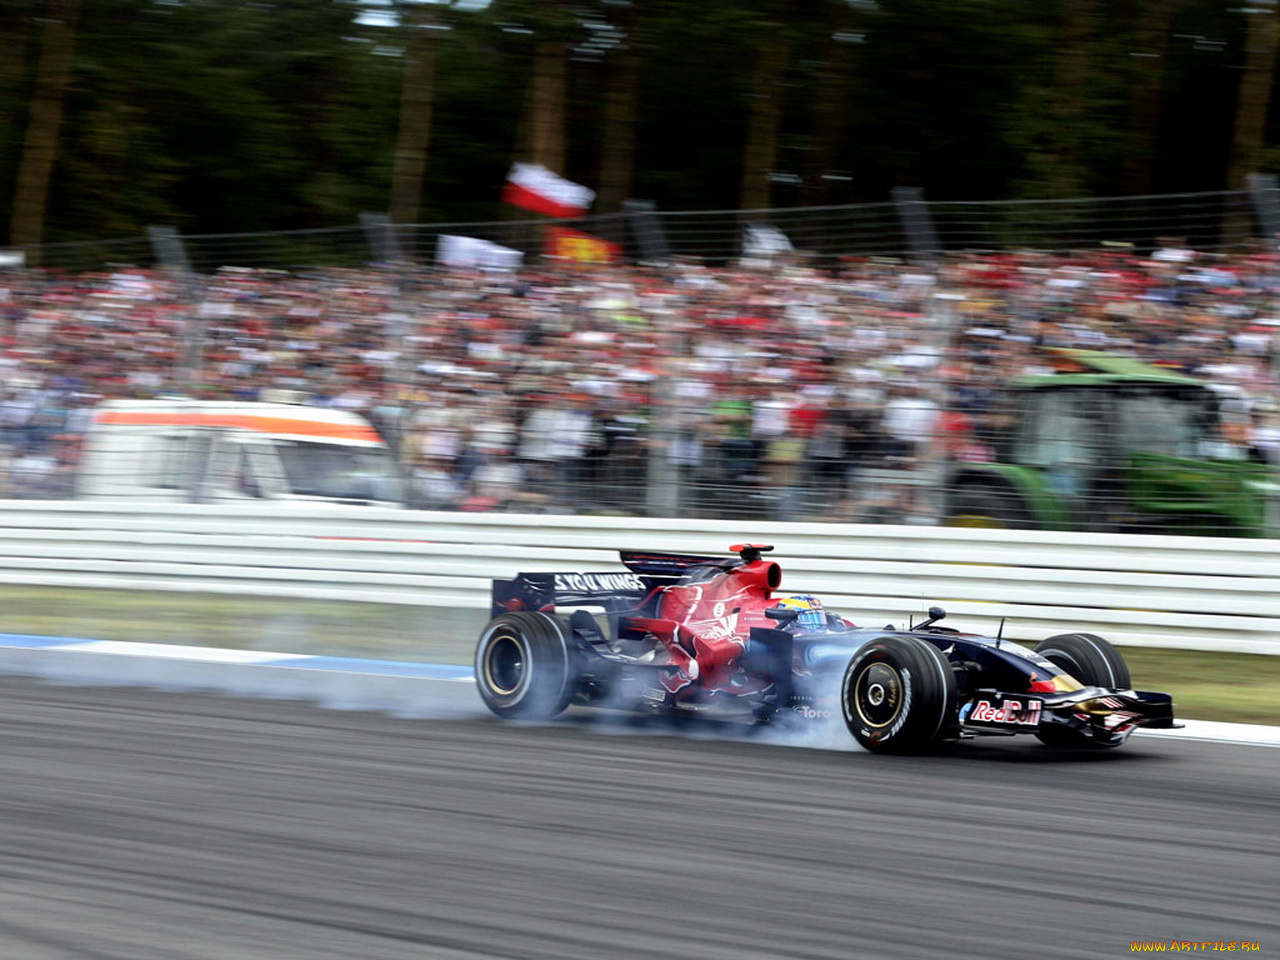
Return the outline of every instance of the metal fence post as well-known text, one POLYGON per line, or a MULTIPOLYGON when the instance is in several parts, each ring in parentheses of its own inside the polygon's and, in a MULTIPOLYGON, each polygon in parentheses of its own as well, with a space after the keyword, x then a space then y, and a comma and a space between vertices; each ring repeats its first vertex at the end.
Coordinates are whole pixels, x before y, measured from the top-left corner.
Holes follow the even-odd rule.
POLYGON ((202 313, 203 297, 198 294, 198 282, 193 272, 182 237, 176 228, 166 225, 149 225, 146 231, 156 262, 161 268, 181 276, 186 299, 189 305, 182 331, 182 352, 174 373, 176 382, 184 389, 190 391, 196 389, 203 376, 203 360, 205 333, 202 313))
POLYGON ((640 259, 647 261, 660 261, 670 258, 670 248, 655 211, 655 205, 652 201, 638 200, 626 200, 623 204, 623 208, 629 222, 632 235, 641 254, 640 259))
POLYGON ((402 259, 398 240, 390 217, 386 214, 365 212, 359 215, 360 224, 364 231, 375 261, 381 263, 396 263, 402 259))
POLYGON ((681 487, 677 466, 669 460, 673 437, 671 428, 667 420, 670 415, 669 409, 663 404, 656 404, 653 409, 648 426, 648 434, 645 493, 645 514, 650 517, 675 517, 680 515, 681 487))
POLYGON ((156 262, 162 267, 186 273, 192 270, 181 235, 174 227, 166 225, 149 225, 146 230, 156 262))
POLYGON ((929 211, 922 189, 917 187, 895 187, 892 191, 892 198, 897 210, 899 221, 906 236, 911 252, 922 258, 932 258, 940 254, 941 250, 929 211))
POLYGON ((1280 240, 1280 189, 1275 175, 1254 173, 1247 176, 1247 185, 1260 235, 1266 238, 1269 244, 1273 244, 1280 240))

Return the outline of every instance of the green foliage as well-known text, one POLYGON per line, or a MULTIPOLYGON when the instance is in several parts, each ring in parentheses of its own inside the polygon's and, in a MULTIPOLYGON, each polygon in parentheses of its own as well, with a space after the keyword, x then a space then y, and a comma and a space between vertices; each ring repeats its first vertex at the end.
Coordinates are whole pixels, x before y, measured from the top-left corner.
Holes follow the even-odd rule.
MULTIPOLYGON (((849 174, 832 196, 840 202, 882 201, 894 185, 920 185, 933 200, 1055 195, 1069 183, 1082 194, 1117 194, 1130 144, 1138 54, 1158 56, 1161 107, 1150 180, 1161 191, 1217 190, 1224 185, 1244 42, 1243 14, 1208 0, 1178 0, 1157 52, 1134 50, 1143 13, 1154 0, 1098 0, 1086 28, 1085 73, 1066 110, 1058 60, 1069 11, 1089 8, 1058 0, 698 0, 494 0, 490 3, 395 1, 400 12, 428 13, 441 32, 422 216, 429 221, 492 220, 503 215, 499 194, 515 146, 535 41, 555 36, 571 51, 568 98, 568 176, 591 185, 600 157, 601 100, 613 60, 624 47, 640 52, 632 193, 668 209, 729 208, 737 200, 756 61, 764 44, 784 40, 788 53, 774 203, 804 203, 810 154, 833 128, 815 123, 820 102, 842 104, 838 150, 823 162, 849 174), (829 62, 836 34, 845 46, 837 68, 829 62)), ((242 232, 345 225, 387 206, 408 25, 364 23, 354 0, 94 0, 83 7, 46 232, 49 241, 141 233, 147 224, 166 222, 188 233, 242 232)), ((0 0, 0 216, 9 210, 39 49, 40 0, 0 0)), ((1263 153, 1268 171, 1277 168, 1274 149, 1263 153)))

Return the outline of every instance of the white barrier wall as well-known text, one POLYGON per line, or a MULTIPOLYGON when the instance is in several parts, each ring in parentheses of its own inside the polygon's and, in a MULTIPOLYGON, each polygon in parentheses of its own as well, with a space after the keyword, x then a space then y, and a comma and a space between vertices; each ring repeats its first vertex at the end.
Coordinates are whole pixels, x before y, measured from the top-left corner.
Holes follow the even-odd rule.
POLYGON ((951 627, 994 633, 1003 617, 1009 639, 1031 641, 1069 630, 1093 631, 1122 644, 1280 654, 1280 541, 990 530, 928 527, 424 512, 333 506, 122 504, 56 501, 0 501, 0 582, 146 590, 197 591, 458 607, 485 607, 491 579, 526 571, 621 570, 617 549, 643 549, 728 555, 728 546, 741 541, 771 542, 784 571, 782 592, 818 594, 829 605, 862 625, 903 624, 935 603, 947 609, 951 627))

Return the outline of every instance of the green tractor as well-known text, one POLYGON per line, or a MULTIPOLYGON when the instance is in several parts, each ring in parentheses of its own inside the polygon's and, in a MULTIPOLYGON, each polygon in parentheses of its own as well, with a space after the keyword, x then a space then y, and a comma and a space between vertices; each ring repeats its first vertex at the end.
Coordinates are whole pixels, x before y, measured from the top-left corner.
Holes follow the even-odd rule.
POLYGON ((1023 378, 1011 384, 992 462, 959 462, 948 464, 945 513, 948 525, 1229 536, 1276 536, 1276 482, 1271 470, 1224 437, 1218 394, 1202 381, 1132 359, 1095 351, 1057 350, 1062 372, 1023 378))

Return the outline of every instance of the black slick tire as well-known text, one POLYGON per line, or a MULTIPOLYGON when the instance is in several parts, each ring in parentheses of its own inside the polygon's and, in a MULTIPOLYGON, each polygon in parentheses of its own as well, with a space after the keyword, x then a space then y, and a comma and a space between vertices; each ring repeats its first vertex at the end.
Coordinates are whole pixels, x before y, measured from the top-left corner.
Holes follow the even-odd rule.
MULTIPOLYGON (((1096 635, 1085 633, 1068 633, 1047 638, 1036 645, 1035 651, 1086 686, 1119 689, 1130 689, 1132 685, 1129 669, 1121 654, 1110 642, 1096 635)), ((1045 726, 1036 732, 1036 737, 1047 746, 1071 749, 1107 749, 1121 745, 1122 739, 1112 741, 1098 740, 1085 731, 1056 726, 1045 726)))
POLYGON ((482 632, 476 648, 475 669, 477 688, 483 702, 493 713, 504 718, 542 720, 556 716, 566 708, 576 694, 578 653, 569 626, 552 615, 535 612, 514 612, 502 614, 490 621, 482 632))
POLYGON ((846 725, 859 744, 871 752, 886 754, 914 753, 929 748, 954 721, 956 716, 956 680, 948 660, 937 648, 925 641, 911 636, 884 636, 868 642, 856 652, 846 668, 842 684, 841 699, 846 725))
POLYGON ((1111 643, 1100 637, 1089 633, 1067 633, 1047 638, 1036 645, 1035 651, 1085 685, 1119 689, 1131 689, 1131 681, 1129 669, 1121 654, 1111 643))

